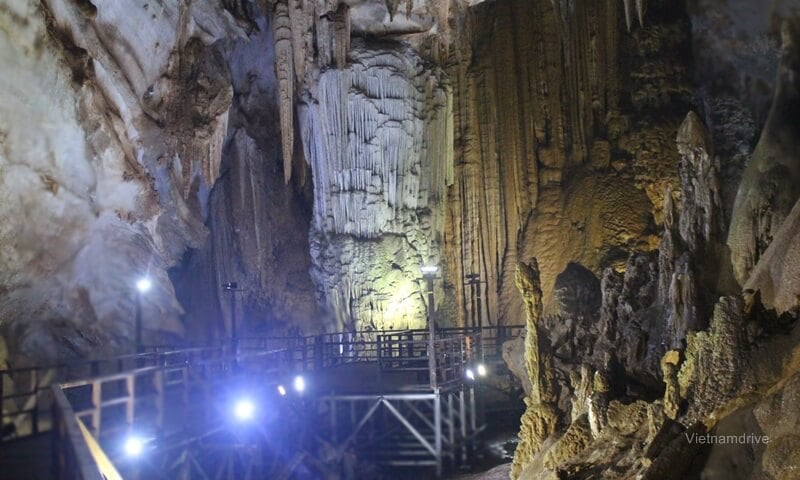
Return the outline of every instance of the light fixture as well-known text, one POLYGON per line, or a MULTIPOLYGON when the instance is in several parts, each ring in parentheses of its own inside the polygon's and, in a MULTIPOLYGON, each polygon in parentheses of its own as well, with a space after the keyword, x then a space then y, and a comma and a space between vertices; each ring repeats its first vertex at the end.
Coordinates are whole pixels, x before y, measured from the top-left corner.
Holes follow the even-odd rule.
POLYGON ((277 389, 279 394, 284 397, 287 393, 286 388, 282 385, 278 385, 277 389))
POLYGON ((466 377, 470 380, 475 380, 475 375, 473 371, 473 370, 468 368, 465 373, 466 377))
POLYGON ((137 290, 141 293, 145 293, 146 292, 152 287, 152 283, 150 279, 146 277, 143 277, 137 281, 136 286, 137 290))
POLYGON ((477 373, 480 377, 484 377, 488 374, 487 369, 485 365, 481 363, 477 365, 476 369, 477 373))
POLYGON ((303 377, 299 375, 295 377, 293 384, 295 390, 299 393, 301 393, 305 391, 306 385, 305 381, 303 377))
POLYGON ((241 421, 246 421, 252 419, 255 412, 255 405, 251 400, 247 399, 242 399, 237 401, 234 407, 234 414, 237 419, 241 421))
POLYGON ((138 457, 143 452, 144 448, 144 443, 143 439, 137 436, 131 436, 126 439, 124 446, 124 450, 127 455, 131 457, 138 457))
POLYGON ((438 266, 432 265, 428 265, 426 266, 422 266, 420 270, 425 275, 432 275, 438 272, 439 268, 438 266))

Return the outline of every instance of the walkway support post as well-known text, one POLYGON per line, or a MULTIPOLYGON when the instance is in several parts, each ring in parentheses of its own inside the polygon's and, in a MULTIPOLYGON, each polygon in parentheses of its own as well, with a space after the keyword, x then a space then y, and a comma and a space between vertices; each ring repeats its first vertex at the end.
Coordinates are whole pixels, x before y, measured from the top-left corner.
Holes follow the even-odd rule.
POLYGON ((434 299, 434 280, 439 267, 433 266, 425 266, 421 269, 426 282, 428 301, 428 353, 430 382, 430 386, 433 390, 437 388, 436 356, 435 355, 435 329, 434 314, 435 310, 434 299))
POLYGON ((442 477, 443 466, 442 457, 442 423, 441 400, 441 392, 437 387, 434 391, 434 415, 435 435, 436 467, 436 477, 437 479, 442 477))

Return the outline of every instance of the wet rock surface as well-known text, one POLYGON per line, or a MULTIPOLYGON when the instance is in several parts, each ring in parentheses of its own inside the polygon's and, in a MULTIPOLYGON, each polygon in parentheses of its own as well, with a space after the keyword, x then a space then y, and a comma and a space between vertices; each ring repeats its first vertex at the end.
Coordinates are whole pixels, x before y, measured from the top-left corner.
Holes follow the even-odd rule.
POLYGON ((517 378, 523 394, 520 439, 512 464, 485 475, 518 478, 727 478, 796 479, 800 281, 800 131, 800 6, 796 0, 753 2, 741 0, 571 2, 560 0, 337 2, 327 0, 90 2, 75 0, 8 0, 0 8, 0 321, 4 366, 132 350, 133 318, 140 301, 147 344, 218 340, 231 335, 235 316, 244 333, 409 328, 425 325, 427 306, 419 267, 438 263, 435 320, 441 325, 526 324, 524 336, 504 344, 502 355, 517 378), (703 435, 769 435, 770 443, 725 445, 697 444, 703 435), (138 300, 134 283, 146 274, 154 286, 138 300), (239 283, 237 293, 225 292, 221 284, 239 283))

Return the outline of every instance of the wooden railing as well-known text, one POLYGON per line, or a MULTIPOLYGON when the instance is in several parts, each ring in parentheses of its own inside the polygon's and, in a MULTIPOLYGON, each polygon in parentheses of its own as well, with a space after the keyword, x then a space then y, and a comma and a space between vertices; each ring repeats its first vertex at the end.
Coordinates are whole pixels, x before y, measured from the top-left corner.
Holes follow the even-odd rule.
MULTIPOLYGON (((205 369, 222 369, 241 364, 252 368, 277 372, 297 372, 319 370, 355 362, 377 362, 383 371, 415 371, 429 375, 431 366, 428 361, 428 330, 399 330, 395 331, 372 331, 344 332, 305 337, 259 337, 241 338, 233 346, 229 340, 216 345, 188 348, 150 347, 147 352, 102 359, 82 360, 53 365, 0 370, 0 419, 5 430, 15 430, 6 438, 23 437, 52 429, 51 407, 53 400, 49 390, 52 384, 119 374, 146 367, 164 367, 184 365, 201 365, 205 369), (5 382, 15 385, 13 392, 3 391, 5 382)), ((480 329, 458 328, 439 329, 436 333, 435 384, 431 388, 444 387, 463 378, 465 365, 479 361, 491 361, 501 359, 503 342, 520 334, 524 326, 493 326, 480 329)))
POLYGON ((53 455, 54 477, 58 480, 109 480, 108 475, 104 476, 84 434, 80 421, 74 412, 70 403, 59 385, 53 385, 51 389, 53 401, 53 417, 55 428, 54 448, 53 455))

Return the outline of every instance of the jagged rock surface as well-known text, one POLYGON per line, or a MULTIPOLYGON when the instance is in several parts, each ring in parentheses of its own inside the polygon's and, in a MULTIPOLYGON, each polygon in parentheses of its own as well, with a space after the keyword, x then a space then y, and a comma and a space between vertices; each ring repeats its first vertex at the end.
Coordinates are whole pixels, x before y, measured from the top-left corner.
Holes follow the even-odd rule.
POLYGON ((724 234, 723 218, 719 182, 720 168, 715 157, 710 135, 696 114, 690 111, 680 128, 676 140, 681 161, 679 165, 679 191, 674 193, 670 188, 665 194, 665 220, 659 256, 659 299, 664 303, 668 333, 667 342, 670 348, 682 348, 688 331, 705 329, 705 320, 710 314, 710 308, 717 299, 714 295, 719 291, 727 291, 732 280, 728 278, 729 274, 723 267, 728 259, 719 240, 724 234), (678 197, 676 210, 674 197, 678 197))
POLYGON ((512 478, 516 478, 526 466, 541 449, 545 440, 555 432, 559 418, 556 406, 557 393, 553 375, 553 359, 540 324, 542 316, 542 292, 538 265, 535 258, 529 264, 519 263, 516 277, 517 286, 526 303, 526 330, 524 355, 526 368, 531 384, 530 392, 525 398, 526 410, 521 419, 520 442, 515 453, 511 474, 512 478))
MULTIPOLYGON (((697 115, 690 113, 677 133, 679 183, 664 190, 664 231, 656 263, 654 255, 632 255, 623 273, 607 270, 601 283, 602 302, 595 326, 569 318, 546 322, 551 340, 567 354, 555 357, 551 373, 536 371, 536 376, 558 378, 569 370, 569 385, 560 381, 559 419, 558 428, 548 440, 530 436, 540 447, 536 454, 521 455, 523 468, 512 471, 521 478, 588 478, 602 473, 603 478, 792 478, 797 439, 790 432, 796 416, 793 411, 797 366, 797 319, 800 310, 791 291, 797 284, 786 265, 796 265, 796 224, 793 211, 775 229, 743 292, 733 283, 733 264, 723 243, 727 234, 725 197, 719 178, 725 175, 712 138, 697 115), (769 435, 777 443, 703 446, 689 441, 690 436, 708 431, 713 435, 769 435), (787 422, 775 420, 786 415, 787 422)), ((775 109, 783 108, 783 93, 795 77, 780 77, 775 109)), ((732 225, 736 225, 741 210, 733 209, 732 225)), ((530 345, 526 348, 553 348, 549 345, 530 345)))
POLYGON ((98 8, 90 2, 12 0, 0 8, 0 49, 3 65, 0 77, 0 290, 0 320, 12 356, 39 359, 98 354, 131 348, 136 280, 148 274, 155 284, 142 305, 146 338, 160 333, 182 335, 181 310, 166 272, 189 246, 200 246, 207 233, 202 219, 210 188, 217 178, 232 92, 227 70, 215 42, 244 33, 232 15, 214 3, 197 2, 189 5, 180 1, 107 3, 98 8))
POLYGON ((688 409, 683 418, 689 424, 702 420, 711 415, 714 410, 740 395, 749 393, 753 383, 749 369, 749 351, 754 339, 750 338, 744 308, 744 301, 739 297, 724 297, 717 303, 708 331, 689 333, 684 361, 678 374, 681 398, 687 401, 688 409))

